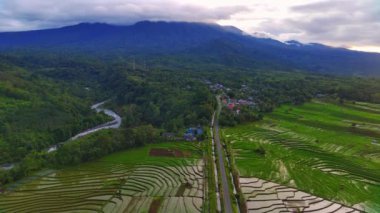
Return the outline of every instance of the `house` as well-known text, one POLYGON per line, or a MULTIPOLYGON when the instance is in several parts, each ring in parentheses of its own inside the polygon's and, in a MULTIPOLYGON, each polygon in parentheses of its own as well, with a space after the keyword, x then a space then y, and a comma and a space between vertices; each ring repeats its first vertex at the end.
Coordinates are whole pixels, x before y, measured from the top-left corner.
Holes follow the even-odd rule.
POLYGON ((221 84, 217 84, 219 83, 212 85, 209 86, 211 90, 215 91, 219 90, 223 90, 224 88, 225 87, 221 84))
POLYGON ((229 103, 227 106, 228 109, 233 110, 235 106, 235 103, 229 103))
POLYGON ((199 126, 195 128, 196 127, 194 127, 187 129, 187 132, 186 130, 185 134, 193 134, 195 136, 202 135, 203 133, 203 129, 199 126))
POLYGON ((218 84, 215 84, 215 88, 219 89, 223 89, 224 87, 224 85, 220 84, 216 83, 218 84))
POLYGON ((199 126, 198 125, 196 132, 198 136, 203 134, 203 129, 199 126))
POLYGON ((184 135, 184 139, 187 141, 194 141, 198 139, 196 138, 200 136, 203 135, 203 129, 199 126, 197 127, 192 127, 187 129, 184 135))
POLYGON ((195 141, 198 139, 193 135, 195 134, 189 133, 185 133, 184 136, 184 140, 189 141, 195 141))
POLYGON ((239 99, 238 102, 240 105, 249 106, 255 105, 255 103, 254 102, 249 100, 239 99))
POLYGON ((239 99, 238 102, 240 105, 248 105, 248 101, 241 99, 239 99))

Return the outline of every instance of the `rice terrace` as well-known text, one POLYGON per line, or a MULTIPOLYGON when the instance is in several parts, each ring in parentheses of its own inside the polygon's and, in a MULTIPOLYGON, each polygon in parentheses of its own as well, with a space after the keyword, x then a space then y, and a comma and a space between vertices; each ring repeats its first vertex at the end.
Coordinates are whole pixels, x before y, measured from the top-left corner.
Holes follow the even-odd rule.
POLYGON ((11 194, 0 197, 0 212, 200 212, 204 203, 204 164, 202 158, 203 154, 201 144, 197 143, 176 143, 162 143, 113 154, 95 162, 87 163, 80 166, 47 173, 36 177, 23 183, 11 194), (165 150, 175 149, 177 153, 185 152, 192 154, 185 156, 174 156, 164 157, 148 154, 153 150, 165 150))
MULTIPOLYGON (((264 120, 221 129, 221 135, 232 170, 237 171, 238 177, 236 185, 244 201, 244 207, 237 207, 238 203, 233 202, 233 212, 239 211, 260 212, 378 212, 380 199, 380 178, 380 146, 377 142, 380 138, 380 105, 358 102, 339 104, 334 101, 325 101, 317 99, 299 106, 284 105, 265 115, 264 120)), ((214 194, 221 185, 221 179, 215 176, 220 172, 220 168, 212 163, 216 158, 210 158, 213 143, 208 139, 202 142, 161 142, 112 154, 96 161, 56 170, 46 170, 9 186, 10 192, 0 196, 0 212, 173 212, 200 212, 223 211, 222 197, 214 194)))
POLYGON ((380 212, 380 146, 377 142, 380 136, 380 105, 364 103, 347 103, 343 105, 317 100, 300 106, 285 105, 275 110, 273 114, 268 114, 263 121, 224 129, 224 137, 232 153, 240 178, 240 185, 246 201, 248 210, 255 212, 269 212, 284 211, 290 206, 286 203, 298 201, 298 209, 307 212, 380 212))

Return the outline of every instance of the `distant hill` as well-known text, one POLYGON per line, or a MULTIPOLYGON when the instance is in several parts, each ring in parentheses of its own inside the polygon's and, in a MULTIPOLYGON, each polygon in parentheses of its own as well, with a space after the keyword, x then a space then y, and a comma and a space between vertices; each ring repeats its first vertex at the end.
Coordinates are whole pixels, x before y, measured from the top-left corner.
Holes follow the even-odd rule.
POLYGON ((55 29, 40 30, 21 32, 10 32, 0 33, 0 51, 4 52, 24 50, 39 51, 88 53, 106 55, 116 54, 133 55, 166 55, 174 57, 188 57, 195 58, 201 62, 211 62, 228 66, 247 67, 259 68, 264 67, 299 69, 322 73, 345 75, 363 75, 380 76, 380 54, 354 51, 341 48, 335 48, 316 43, 305 44, 295 41, 282 42, 268 38, 262 38, 251 36, 234 27, 227 27, 216 25, 200 23, 174 22, 156 22, 144 21, 128 26, 121 26, 98 23, 86 23, 55 29))

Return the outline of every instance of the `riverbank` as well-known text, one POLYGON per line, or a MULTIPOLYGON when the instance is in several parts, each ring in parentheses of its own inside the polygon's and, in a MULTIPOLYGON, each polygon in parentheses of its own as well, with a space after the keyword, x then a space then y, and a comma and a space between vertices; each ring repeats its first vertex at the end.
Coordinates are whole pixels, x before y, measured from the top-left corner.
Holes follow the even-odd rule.
MULTIPOLYGON (((103 107, 107 102, 108 101, 104 101, 95 104, 91 106, 91 109, 96 111, 98 113, 103 113, 113 118, 113 120, 81 132, 74 136, 70 138, 65 142, 60 143, 52 146, 47 149, 47 152, 50 153, 55 151, 63 144, 80 138, 103 129, 115 129, 120 128, 122 121, 122 119, 118 114, 111 110, 103 107)), ((0 165, 0 170, 10 170, 14 167, 16 163, 7 163, 9 164, 0 165)))
MULTIPOLYGON (((84 131, 70 138, 68 141, 64 142, 65 143, 78 139, 85 136, 103 129, 107 129, 118 128, 121 126, 122 120, 120 116, 112 110, 103 108, 103 105, 108 101, 104 101, 95 104, 91 106, 91 109, 96 111, 97 113, 101 113, 101 112, 113 118, 114 120, 108 122, 97 126, 93 128, 84 131)), ((62 145, 62 143, 58 145, 54 145, 50 147, 49 146, 48 153, 56 151, 60 145, 62 145)))

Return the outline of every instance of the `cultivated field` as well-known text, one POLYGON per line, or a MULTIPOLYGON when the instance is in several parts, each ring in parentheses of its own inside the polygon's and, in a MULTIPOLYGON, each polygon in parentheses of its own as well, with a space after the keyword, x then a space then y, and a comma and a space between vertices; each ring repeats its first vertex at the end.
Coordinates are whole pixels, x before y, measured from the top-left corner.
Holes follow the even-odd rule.
POLYGON ((35 177, 18 186, 14 192, 0 196, 0 212, 132 212, 201 212, 204 202, 204 163, 202 159, 203 152, 200 144, 195 142, 174 142, 170 143, 161 143, 118 153, 108 156, 98 161, 49 173, 40 177, 35 177))
POLYGON ((368 212, 380 212, 380 144, 376 141, 380 141, 380 106, 366 103, 352 103, 341 105, 317 101, 296 107, 292 106, 284 106, 267 115, 264 121, 223 130, 224 137, 232 149, 234 160, 240 175, 240 183, 247 202, 248 209, 259 211, 281 206, 285 206, 286 199, 281 198, 276 191, 278 187, 301 193, 302 194, 289 195, 289 199, 302 200, 299 204, 305 211, 326 212, 348 212, 358 210, 364 210, 368 212), (312 207, 313 202, 317 200, 326 202, 317 208, 312 207), (258 208, 257 200, 263 201, 262 208, 258 208), (249 185, 250 181, 252 185, 256 184, 256 188, 249 185), (266 182, 266 186, 262 186, 262 182, 266 182), (303 197, 308 199, 298 199, 303 197))
POLYGON ((353 208, 337 203, 332 202, 319 197, 317 197, 301 191, 297 189, 281 185, 271 182, 256 178, 240 178, 240 187, 246 199, 247 208, 249 212, 261 213, 268 212, 274 213, 289 212, 314 212, 316 213, 321 212, 352 213, 358 213, 362 211, 359 209, 353 208))

